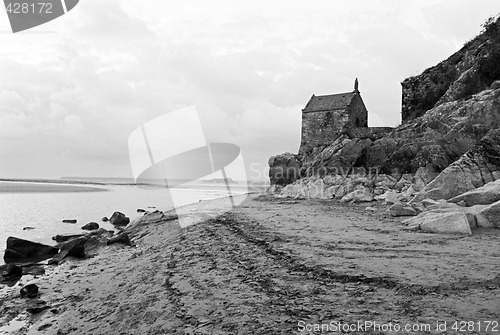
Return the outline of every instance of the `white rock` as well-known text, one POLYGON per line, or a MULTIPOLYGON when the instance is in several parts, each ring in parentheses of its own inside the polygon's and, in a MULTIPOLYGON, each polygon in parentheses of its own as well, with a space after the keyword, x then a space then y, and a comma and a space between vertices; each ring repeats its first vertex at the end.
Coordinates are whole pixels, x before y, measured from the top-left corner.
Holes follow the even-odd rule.
POLYGON ((352 192, 349 193, 344 196, 340 201, 341 202, 351 202, 355 203, 360 202, 370 202, 374 200, 373 196, 370 190, 366 188, 361 186, 361 187, 352 192))
POLYGON ((426 212, 414 218, 409 219, 405 221, 410 229, 418 229, 425 232, 454 234, 472 234, 471 227, 465 213, 461 212, 446 212, 442 213, 426 212))
POLYGON ((458 203, 463 200, 467 206, 480 205, 488 205, 500 200, 500 180, 496 180, 486 184, 482 186, 467 192, 461 194, 450 199, 449 202, 458 203))

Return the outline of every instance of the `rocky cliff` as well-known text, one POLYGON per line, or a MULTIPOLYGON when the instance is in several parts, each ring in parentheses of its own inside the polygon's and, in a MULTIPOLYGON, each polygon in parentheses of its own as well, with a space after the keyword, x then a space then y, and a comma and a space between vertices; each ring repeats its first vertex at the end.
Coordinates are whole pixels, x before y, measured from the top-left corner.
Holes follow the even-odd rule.
POLYGON ((420 75, 406 79, 402 83, 402 122, 408 122, 423 115, 430 109, 446 102, 469 98, 490 86, 492 82, 500 77, 500 23, 499 19, 490 18, 483 26, 483 32, 471 41, 465 44, 463 48, 439 64, 426 70, 420 75))

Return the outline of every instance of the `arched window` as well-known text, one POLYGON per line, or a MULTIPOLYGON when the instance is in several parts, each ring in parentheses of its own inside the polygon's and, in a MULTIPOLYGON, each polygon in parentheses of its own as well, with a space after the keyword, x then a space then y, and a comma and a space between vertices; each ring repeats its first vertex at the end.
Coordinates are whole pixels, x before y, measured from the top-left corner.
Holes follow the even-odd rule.
POLYGON ((358 127, 360 127, 361 126, 360 121, 359 117, 358 119, 357 117, 355 121, 355 126, 358 127))

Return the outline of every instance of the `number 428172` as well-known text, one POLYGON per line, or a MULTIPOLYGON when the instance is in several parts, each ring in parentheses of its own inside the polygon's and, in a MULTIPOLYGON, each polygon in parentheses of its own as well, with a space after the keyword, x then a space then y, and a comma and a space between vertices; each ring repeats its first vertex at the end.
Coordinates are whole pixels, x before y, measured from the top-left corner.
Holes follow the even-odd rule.
POLYGON ((10 15, 10 13, 19 14, 26 14, 30 13, 35 14, 52 14, 52 3, 46 3, 40 2, 38 3, 10 3, 6 6, 6 10, 10 15))
POLYGON ((478 322, 470 321, 455 321, 453 324, 452 329, 457 332, 464 332, 481 331, 500 332, 499 321, 476 321, 478 322))

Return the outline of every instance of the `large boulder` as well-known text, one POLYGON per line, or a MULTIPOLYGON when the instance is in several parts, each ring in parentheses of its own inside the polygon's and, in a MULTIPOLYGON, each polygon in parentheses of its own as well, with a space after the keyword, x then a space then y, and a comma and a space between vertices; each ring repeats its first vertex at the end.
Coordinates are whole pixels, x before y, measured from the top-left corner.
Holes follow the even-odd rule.
POLYGON ((388 211, 390 215, 395 217, 404 216, 416 216, 418 213, 416 209, 409 205, 401 203, 402 202, 395 202, 388 210, 388 211))
POLYGON ((10 236, 7 240, 5 253, 4 254, 4 261, 7 263, 12 263, 35 262, 47 259, 57 254, 58 250, 57 248, 51 246, 14 237, 10 236))
POLYGON ((465 234, 470 235, 472 233, 469 221, 464 212, 445 212, 440 213, 438 212, 425 212, 413 218, 404 221, 405 224, 408 225, 408 229, 417 230, 434 233, 459 234, 465 234))
POLYGON ((494 203, 486 206, 473 206, 472 209, 477 208, 475 215, 476 217, 478 227, 485 227, 489 228, 491 227, 500 228, 500 200, 494 203))
POLYGON ((489 183, 482 186, 449 199, 449 202, 456 203, 463 201, 465 202, 466 206, 481 205, 488 205, 500 200, 500 179, 489 183))
POLYGON ((53 257, 53 260, 59 264, 64 258, 71 256, 77 258, 86 258, 85 249, 85 244, 89 238, 88 236, 83 236, 81 237, 75 238, 66 242, 59 244, 59 253, 53 257))
POLYGON ((126 226, 130 221, 131 220, 122 213, 118 211, 115 211, 109 220, 110 223, 116 226, 126 226))
POLYGON ((434 199, 449 199, 482 186, 490 182, 500 178, 500 129, 496 129, 491 131, 477 143, 474 147, 443 171, 430 183, 413 198, 410 202, 417 202, 427 198, 434 199))

